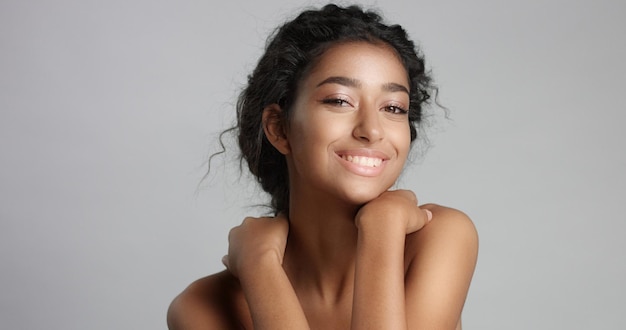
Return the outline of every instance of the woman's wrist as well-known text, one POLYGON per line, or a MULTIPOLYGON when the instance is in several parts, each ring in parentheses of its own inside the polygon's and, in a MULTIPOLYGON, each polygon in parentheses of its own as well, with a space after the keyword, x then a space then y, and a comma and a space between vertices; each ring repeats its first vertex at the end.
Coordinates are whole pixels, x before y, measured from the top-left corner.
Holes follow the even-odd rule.
POLYGON ((355 218, 355 224, 359 232, 359 235, 372 233, 377 236, 386 235, 406 235, 406 229, 407 225, 406 216, 399 212, 390 210, 389 212, 359 212, 355 218))

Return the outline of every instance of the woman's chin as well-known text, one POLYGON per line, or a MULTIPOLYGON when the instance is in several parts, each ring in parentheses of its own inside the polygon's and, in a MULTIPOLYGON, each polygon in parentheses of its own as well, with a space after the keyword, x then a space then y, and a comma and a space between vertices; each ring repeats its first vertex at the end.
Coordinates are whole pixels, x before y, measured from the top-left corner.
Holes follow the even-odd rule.
POLYGON ((381 195, 385 190, 374 190, 370 189, 368 190, 363 190, 359 191, 357 190, 348 192, 345 197, 348 202, 356 206, 361 206, 375 199, 381 195))

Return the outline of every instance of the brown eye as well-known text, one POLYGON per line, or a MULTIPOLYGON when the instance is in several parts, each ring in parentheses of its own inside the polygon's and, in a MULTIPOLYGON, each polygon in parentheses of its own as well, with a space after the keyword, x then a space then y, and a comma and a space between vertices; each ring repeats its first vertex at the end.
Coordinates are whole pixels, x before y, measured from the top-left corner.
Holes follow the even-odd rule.
POLYGON ((384 111, 386 111, 393 114, 407 114, 408 112, 408 111, 400 107, 391 105, 389 106, 384 107, 384 111))
POLYGON ((326 99, 322 100, 322 103, 325 104, 338 106, 342 107, 345 106, 349 106, 350 104, 347 100, 338 98, 329 98, 331 99, 326 99))

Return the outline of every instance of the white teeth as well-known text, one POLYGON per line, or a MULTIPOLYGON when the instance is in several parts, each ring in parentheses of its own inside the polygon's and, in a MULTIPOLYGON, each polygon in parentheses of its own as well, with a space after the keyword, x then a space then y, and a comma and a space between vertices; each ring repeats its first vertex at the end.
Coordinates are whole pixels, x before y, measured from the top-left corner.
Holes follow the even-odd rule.
POLYGON ((372 167, 379 167, 382 163, 382 159, 378 158, 374 158, 362 156, 341 155, 342 159, 346 160, 353 163, 363 166, 372 167))

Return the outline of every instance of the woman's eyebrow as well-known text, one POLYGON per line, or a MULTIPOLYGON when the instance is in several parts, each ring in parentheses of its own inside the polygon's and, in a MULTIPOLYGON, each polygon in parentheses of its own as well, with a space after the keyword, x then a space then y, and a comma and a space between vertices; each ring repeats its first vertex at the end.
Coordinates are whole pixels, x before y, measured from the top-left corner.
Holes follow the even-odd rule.
MULTIPOLYGON (((362 84, 358 79, 340 76, 331 76, 316 85, 317 88, 325 84, 337 84, 349 87, 357 88, 361 88, 362 84)), ((386 83, 381 86, 381 89, 386 92, 404 92, 410 94, 408 90, 404 85, 396 83, 390 82, 391 83, 386 83)))
POLYGON ((362 85, 360 81, 356 79, 340 76, 332 76, 327 78, 315 86, 319 87, 325 84, 338 84, 350 87, 360 88, 362 85))
POLYGON ((391 83, 387 83, 382 86, 382 90, 388 92, 404 92, 410 95, 409 90, 403 85, 397 83, 389 82, 391 83))

